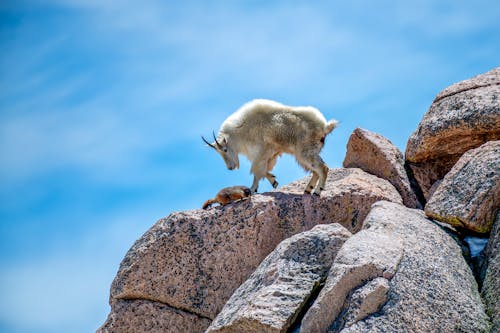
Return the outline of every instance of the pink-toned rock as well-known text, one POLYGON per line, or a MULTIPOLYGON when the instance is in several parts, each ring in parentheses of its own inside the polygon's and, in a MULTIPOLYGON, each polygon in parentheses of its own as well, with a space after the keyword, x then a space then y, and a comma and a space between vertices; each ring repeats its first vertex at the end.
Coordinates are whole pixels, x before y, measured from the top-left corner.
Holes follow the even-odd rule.
POLYGON ((468 80, 462 81, 447 88, 438 95, 416 130, 411 136, 407 144, 405 158, 421 188, 425 198, 429 199, 429 190, 435 181, 442 179, 458 160, 462 154, 469 150, 477 147, 488 141, 500 140, 500 68, 496 68, 491 71, 468 80))
POLYGON ((366 219, 362 230, 348 239, 337 254, 324 287, 302 320, 300 331, 305 333, 320 332, 362 333, 378 332, 489 332, 490 325, 472 273, 462 255, 460 247, 450 235, 436 224, 427 219, 421 210, 410 209, 401 205, 388 202, 377 202, 373 207, 366 219))
POLYGON ((409 179, 404 167, 404 160, 401 151, 390 141, 384 137, 376 133, 357 127, 351 135, 347 144, 347 152, 343 164, 344 168, 360 168, 365 171, 387 180, 398 190, 406 206, 412 208, 422 208, 416 196, 411 187, 409 179))
POLYGON ((492 226, 500 205, 500 141, 490 141, 475 149, 470 150, 461 157, 437 187, 425 207, 426 214, 433 219, 480 233, 488 233, 492 226))
POLYGON ((358 231, 372 204, 379 200, 388 200, 401 203, 401 197, 393 186, 386 181, 358 169, 332 169, 329 173, 325 190, 320 197, 302 194, 307 180, 298 181, 284 187, 281 191, 252 196, 249 200, 207 210, 197 210, 175 213, 159 221, 136 242, 124 258, 111 288, 110 304, 115 322, 124 322, 117 319, 116 304, 121 300, 133 299, 150 300, 167 305, 171 308, 204 318, 213 319, 238 287, 242 284, 268 254, 283 240, 293 235, 310 229, 317 224, 340 223, 351 231, 358 231))
POLYGON ((372 204, 379 200, 385 200, 402 204, 402 198, 392 184, 385 180, 370 174, 358 168, 341 168, 329 170, 325 189, 328 194, 321 194, 321 200, 315 200, 315 196, 303 196, 303 189, 309 181, 309 177, 296 181, 284 186, 277 192, 272 193, 280 202, 285 198, 284 205, 280 203, 282 209, 281 216, 288 213, 289 218, 295 215, 303 219, 320 223, 339 223, 344 226, 350 231, 354 233, 362 229, 362 222, 370 210, 372 204), (291 201, 285 200, 295 198, 291 201), (290 207, 294 207, 291 211, 290 207))
POLYGON ((335 224, 319 225, 310 230, 296 235, 281 242, 273 252, 262 262, 254 273, 238 288, 212 323, 206 333, 250 333, 257 332, 276 333, 285 332, 289 329, 312 294, 324 281, 336 254, 342 245, 351 235, 347 229, 336 223, 335 224))

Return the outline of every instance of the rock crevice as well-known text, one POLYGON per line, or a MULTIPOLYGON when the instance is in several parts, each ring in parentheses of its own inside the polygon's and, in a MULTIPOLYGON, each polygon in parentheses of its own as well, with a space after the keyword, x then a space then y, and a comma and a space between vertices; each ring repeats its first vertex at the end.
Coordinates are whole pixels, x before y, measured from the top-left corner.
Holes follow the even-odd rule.
POLYGON ((325 332, 335 321, 343 309, 349 294, 354 290, 377 278, 391 279, 396 272, 403 253, 403 247, 401 242, 382 233, 376 233, 363 230, 353 236, 347 241, 339 252, 331 268, 325 285, 315 302, 303 319, 301 326, 301 332, 325 332))
POLYGON ((387 295, 390 289, 389 280, 382 277, 380 277, 367 281, 359 287, 351 291, 347 297, 342 309, 340 313, 332 325, 328 329, 328 333, 336 333, 347 327, 351 326, 357 322, 377 313, 387 301, 387 295))
POLYGON ((199 319, 211 321, 214 319, 212 318, 206 317, 190 310, 185 308, 180 308, 175 306, 171 304, 166 303, 154 298, 143 298, 125 297, 127 298, 123 298, 117 299, 113 301, 114 303, 123 301, 132 302, 151 302, 159 305, 164 306, 174 311, 181 312, 185 313, 185 314, 199 318, 199 319))
POLYGON ((267 257, 250 277, 234 293, 208 329, 206 333, 219 333, 285 332, 292 327, 304 307, 310 300, 313 293, 324 281, 328 271, 338 251, 342 245, 352 234, 339 224, 317 225, 312 230, 298 234, 280 243, 274 251, 267 257))

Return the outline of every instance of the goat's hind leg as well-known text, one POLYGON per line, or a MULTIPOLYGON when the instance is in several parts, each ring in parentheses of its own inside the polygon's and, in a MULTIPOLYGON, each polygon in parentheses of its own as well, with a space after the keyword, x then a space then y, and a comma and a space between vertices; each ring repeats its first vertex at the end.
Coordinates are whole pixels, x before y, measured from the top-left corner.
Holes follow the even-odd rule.
POLYGON ((319 155, 319 149, 316 147, 305 147, 297 157, 297 160, 301 166, 305 169, 311 171, 313 175, 306 188, 304 193, 310 193, 316 185, 316 190, 312 193, 319 196, 322 190, 324 189, 328 172, 328 167, 324 162, 319 155))
POLYGON ((279 184, 278 183, 275 175, 269 172, 266 174, 266 178, 273 187, 273 188, 277 188, 279 184))
POLYGON ((317 170, 313 162, 310 161, 310 158, 307 158, 307 155, 308 154, 304 153, 297 156, 297 162, 306 170, 311 172, 312 176, 304 191, 305 194, 311 194, 318 181, 319 177, 317 170))
POLYGON ((304 191, 304 193, 309 194, 312 192, 317 183, 319 178, 318 174, 314 171, 312 171, 312 176, 304 191))
POLYGON ((329 167, 328 169, 328 167, 324 162, 318 154, 316 162, 314 163, 317 167, 316 172, 317 172, 319 176, 319 180, 318 185, 315 190, 314 194, 319 196, 322 190, 323 191, 324 190, 328 174, 329 167))
POLYGON ((274 167, 276 165, 277 159, 280 155, 279 153, 275 153, 267 162, 267 168, 266 166, 267 172, 266 177, 269 182, 273 187, 273 188, 277 188, 278 187, 278 183, 276 179, 276 176, 270 172, 274 167))

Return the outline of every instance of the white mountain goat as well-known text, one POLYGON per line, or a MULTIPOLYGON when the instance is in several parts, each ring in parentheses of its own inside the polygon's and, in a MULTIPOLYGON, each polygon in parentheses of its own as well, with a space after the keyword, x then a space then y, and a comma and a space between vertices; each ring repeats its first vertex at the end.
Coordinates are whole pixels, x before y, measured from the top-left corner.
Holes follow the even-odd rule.
POLYGON ((305 190, 309 194, 317 184, 314 194, 319 195, 324 188, 328 171, 328 167, 321 158, 319 154, 324 145, 325 138, 339 123, 335 120, 327 121, 320 111, 312 107, 296 107, 288 106, 269 100, 258 99, 247 103, 224 121, 214 142, 210 143, 202 136, 203 141, 218 152, 222 157, 228 169, 231 170, 239 168, 239 154, 246 156, 252 164, 251 172, 254 176, 251 192, 257 192, 259 181, 266 177, 275 189, 278 185, 275 176, 270 172, 274 167, 279 156, 283 153, 288 153, 294 155, 298 163, 306 170, 312 172, 312 177, 305 190))

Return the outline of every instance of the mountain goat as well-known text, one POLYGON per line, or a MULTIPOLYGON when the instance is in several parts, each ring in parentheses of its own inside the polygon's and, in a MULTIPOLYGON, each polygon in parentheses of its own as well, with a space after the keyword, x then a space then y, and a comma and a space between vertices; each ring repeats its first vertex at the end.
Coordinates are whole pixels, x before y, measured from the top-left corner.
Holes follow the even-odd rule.
POLYGON ((222 157, 228 169, 231 170, 239 168, 239 154, 246 156, 252 164, 251 172, 254 176, 253 183, 251 187, 252 192, 257 192, 259 181, 266 177, 275 189, 278 185, 275 175, 270 172, 274 167, 279 156, 284 153, 292 154, 304 169, 312 172, 312 177, 304 192, 310 194, 317 184, 314 194, 319 195, 324 188, 327 176, 328 168, 319 154, 324 145, 325 138, 339 123, 335 120, 327 121, 318 109, 311 107, 296 107, 288 106, 269 100, 257 99, 244 105, 224 121, 217 136, 213 134, 215 142, 210 143, 202 136, 203 141, 218 152, 222 157))

